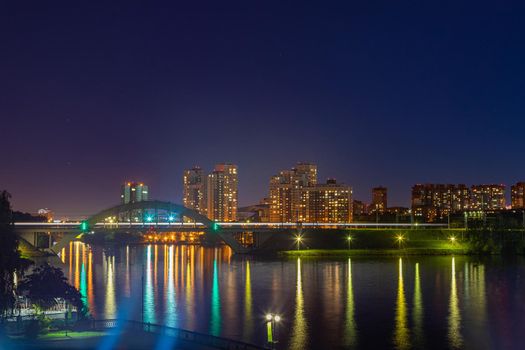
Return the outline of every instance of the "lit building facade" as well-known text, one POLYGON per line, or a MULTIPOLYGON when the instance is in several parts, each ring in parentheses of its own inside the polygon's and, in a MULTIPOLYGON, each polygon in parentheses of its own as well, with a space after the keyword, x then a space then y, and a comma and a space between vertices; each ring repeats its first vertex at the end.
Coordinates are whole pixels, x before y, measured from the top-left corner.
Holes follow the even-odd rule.
POLYGON ((325 184, 317 184, 301 188, 300 193, 300 207, 299 216, 297 221, 311 223, 347 223, 352 222, 353 203, 352 198, 352 191, 351 187, 341 184, 337 184, 336 180, 331 179, 325 184))
POLYGON ((512 209, 524 209, 525 207, 525 182, 519 182, 512 186, 511 187, 511 203, 512 209))
POLYGON ((127 182, 122 185, 121 190, 121 203, 123 204, 134 203, 148 200, 149 196, 148 186, 143 183, 139 182, 127 182))
POLYGON ((236 165, 230 164, 217 164, 213 172, 208 175, 207 180, 207 187, 206 191, 207 195, 207 215, 209 219, 222 222, 231 222, 236 221, 237 217, 238 193, 238 170, 236 165))
POLYGON ((338 183, 334 180, 330 180, 325 184, 318 184, 317 165, 309 163, 299 163, 290 170, 284 170, 270 179, 269 192, 269 222, 307 222, 318 223, 335 222, 340 223, 352 221, 353 204, 351 187, 338 183))
POLYGON ((298 163, 295 168, 288 170, 284 170, 270 179, 269 192, 269 218, 270 222, 295 222, 299 220, 299 213, 305 209, 301 207, 301 189, 305 187, 317 184, 317 165, 309 163, 298 163))
POLYGON ((199 167, 195 167, 184 171, 183 178, 183 203, 185 207, 196 210, 201 214, 206 215, 207 213, 206 188, 206 178, 201 168, 199 167))
POLYGON ((387 208, 388 208, 387 203, 387 187, 383 187, 379 186, 381 187, 376 187, 372 189, 372 201, 370 207, 369 212, 374 213, 378 213, 382 214, 382 213, 386 212, 387 208))
POLYGON ((416 217, 421 217, 428 222, 432 222, 443 218, 451 213, 470 209, 470 192, 467 186, 463 184, 456 185, 448 184, 417 184, 412 187, 412 194, 411 198, 413 215, 416 217))
POLYGON ((485 184, 481 185, 473 185, 471 188, 471 203, 470 210, 500 210, 505 209, 506 202, 505 197, 505 185, 495 184, 485 184))

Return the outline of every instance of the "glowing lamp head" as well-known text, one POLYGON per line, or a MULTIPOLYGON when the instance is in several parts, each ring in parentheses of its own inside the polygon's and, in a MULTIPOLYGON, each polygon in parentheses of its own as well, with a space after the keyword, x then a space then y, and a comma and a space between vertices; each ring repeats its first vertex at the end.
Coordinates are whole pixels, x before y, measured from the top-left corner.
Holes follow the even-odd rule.
POLYGON ((404 237, 400 235, 399 235, 395 238, 399 241, 403 241, 404 239, 404 237))
POLYGON ((274 319, 276 323, 277 322, 280 322, 281 318, 279 315, 275 315, 274 319))
POLYGON ((169 221, 173 221, 174 219, 174 217, 173 216, 169 216, 168 219, 169 221))
POLYGON ((271 321, 273 319, 273 315, 271 314, 267 314, 266 316, 266 320, 269 321, 271 321))
POLYGON ((350 237, 349 235, 347 238, 348 241, 351 241, 352 239, 351 235, 350 237))
POLYGON ((451 242, 455 242, 456 241, 456 237, 453 236, 449 238, 451 242))
POLYGON ((301 242, 302 241, 302 237, 300 236, 296 236, 296 240, 297 242, 301 242))
POLYGON ((150 216, 149 216, 145 219, 149 222, 153 221, 152 220, 152 217, 150 216))

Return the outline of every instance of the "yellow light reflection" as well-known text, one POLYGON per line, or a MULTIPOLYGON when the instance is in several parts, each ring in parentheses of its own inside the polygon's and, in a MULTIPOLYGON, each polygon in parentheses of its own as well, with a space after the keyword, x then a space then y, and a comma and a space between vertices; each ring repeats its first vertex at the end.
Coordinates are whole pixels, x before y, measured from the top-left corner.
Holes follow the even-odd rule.
POLYGON ((308 327, 304 312, 304 299, 302 287, 301 264, 301 260, 299 257, 297 260, 297 271, 296 294, 296 298, 295 300, 296 304, 293 324, 291 340, 290 347, 292 349, 304 349, 306 346, 307 335, 308 327))
POLYGON ((69 281, 72 281, 73 275, 73 242, 70 242, 69 245, 69 281))
POLYGON ((246 262, 245 283, 244 311, 244 319, 243 338, 246 340, 250 340, 252 336, 253 332, 253 311, 252 301, 251 278, 250 263, 248 259, 246 262))
POLYGON ((88 274, 87 279, 88 277, 87 286, 88 302, 90 314, 94 317, 96 318, 97 315, 95 307, 94 296, 93 281, 92 254, 91 249, 88 254, 88 274))
POLYGON ((355 348, 357 344, 357 331, 355 319, 355 308, 353 291, 352 276, 352 269, 351 260, 349 257, 348 261, 347 282, 347 292, 346 309, 345 332, 344 331, 345 339, 345 346, 349 348, 355 348))
POLYGON ((185 294, 185 299, 187 320, 189 328, 193 328, 195 320, 194 316, 193 307, 193 296, 194 294, 192 272, 193 270, 193 247, 188 247, 187 250, 186 273, 185 294))
POLYGON ((397 349, 406 349, 410 348, 410 338, 409 329, 407 323, 407 309, 405 297, 403 277, 403 269, 402 260, 400 257, 399 262, 399 267, 398 288, 396 305, 395 328, 394 340, 394 344, 397 349))
POLYGON ((457 289, 455 271, 455 259, 453 256, 452 261, 452 273, 450 297, 449 308, 449 313, 448 322, 449 326, 448 335, 449 341, 451 348, 461 348, 463 342, 462 337, 460 332, 461 322, 461 316, 459 308, 459 302, 457 293, 457 289))
POLYGON ((75 254, 75 272, 74 285, 77 290, 81 289, 80 288, 80 269, 79 271, 80 266, 79 261, 80 263, 80 258, 79 247, 80 243, 79 242, 75 242, 74 244, 75 250, 74 248, 75 254))
POLYGON ((115 285, 114 267, 115 257, 113 256, 105 256, 106 270, 106 285, 105 302, 104 313, 106 319, 112 319, 116 318, 115 285))
POLYGON ((413 299, 413 314, 414 334, 414 338, 415 344, 417 348, 424 348, 423 343, 423 305, 421 287, 419 265, 419 263, 416 263, 415 266, 414 294, 413 299))
POLYGON ((65 264, 66 255, 65 257, 66 252, 65 248, 66 247, 62 248, 60 255, 60 258, 62 262, 63 263, 65 264))

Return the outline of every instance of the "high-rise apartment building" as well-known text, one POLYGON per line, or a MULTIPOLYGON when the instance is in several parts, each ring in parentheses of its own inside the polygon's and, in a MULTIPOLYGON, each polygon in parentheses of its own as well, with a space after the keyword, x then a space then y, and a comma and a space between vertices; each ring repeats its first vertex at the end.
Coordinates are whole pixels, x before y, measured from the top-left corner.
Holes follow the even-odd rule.
POLYGON ((512 209, 524 209, 525 207, 525 182, 519 182, 517 183, 511 187, 511 203, 512 209))
POLYGON ((218 164, 212 173, 207 176, 207 216, 212 220, 224 222, 229 222, 236 221, 238 200, 238 179, 237 166, 232 164, 218 164))
POLYGON ((298 163, 294 169, 281 171, 278 175, 273 176, 270 181, 269 192, 270 214, 269 218, 271 222, 294 222, 298 221, 301 208, 301 190, 303 187, 310 186, 317 184, 317 165, 309 163, 298 163))
POLYGON ((184 171, 183 178, 183 202, 184 206, 188 208, 193 209, 204 215, 208 214, 207 213, 206 188, 206 177, 200 167, 196 167, 184 171))
POLYGON ((372 213, 380 213, 380 214, 384 213, 387 209, 387 188, 385 187, 379 186, 381 187, 376 187, 372 189, 372 200, 369 211, 372 213))
POLYGON ((293 213, 294 211, 294 204, 296 204, 293 199, 294 195, 292 180, 293 176, 293 171, 283 171, 278 175, 276 175, 271 178, 269 188, 269 207, 270 205, 269 216, 270 222, 292 222, 294 217, 293 213))
POLYGON ((505 185, 493 184, 484 184, 480 185, 473 185, 471 188, 471 203, 470 210, 498 210, 505 209, 505 185))
POLYGON ((316 184, 304 187, 300 189, 300 207, 299 216, 297 221, 301 222, 316 223, 345 223, 352 222, 352 189, 348 186, 341 184, 337 184, 336 180, 330 179, 324 184, 316 184))
POLYGON ((470 196, 470 192, 467 186, 463 184, 456 185, 448 184, 417 184, 412 187, 412 211, 415 217, 423 217, 426 221, 431 222, 437 219, 441 219, 451 213, 469 209, 470 196))
POLYGON ((332 222, 352 222, 352 188, 338 183, 334 180, 330 180, 325 184, 317 184, 317 165, 308 163, 298 163, 296 167, 289 170, 284 170, 270 179, 269 194, 269 216, 270 222, 317 222, 321 223, 332 222))
POLYGON ((149 196, 148 193, 148 187, 142 183, 136 182, 127 182, 122 185, 121 190, 121 203, 124 204, 139 202, 143 201, 147 201, 149 196))

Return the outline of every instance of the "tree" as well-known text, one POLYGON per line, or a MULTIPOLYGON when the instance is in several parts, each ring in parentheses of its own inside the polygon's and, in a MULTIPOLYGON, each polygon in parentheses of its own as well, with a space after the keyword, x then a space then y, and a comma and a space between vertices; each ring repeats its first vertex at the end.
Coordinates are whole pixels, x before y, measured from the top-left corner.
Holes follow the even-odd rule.
POLYGON ((69 284, 61 269, 50 265, 47 262, 34 269, 32 274, 28 275, 19 283, 18 290, 22 293, 26 294, 33 304, 42 310, 47 310, 57 304, 57 298, 62 298, 77 308, 79 315, 83 315, 85 308, 81 293, 73 286, 69 284))
POLYGON ((12 213, 10 201, 10 194, 3 190, 0 194, 0 316, 5 316, 7 312, 13 308, 15 301, 15 291, 14 280, 15 272, 23 267, 23 260, 18 249, 18 237, 14 231, 12 219, 12 213))

